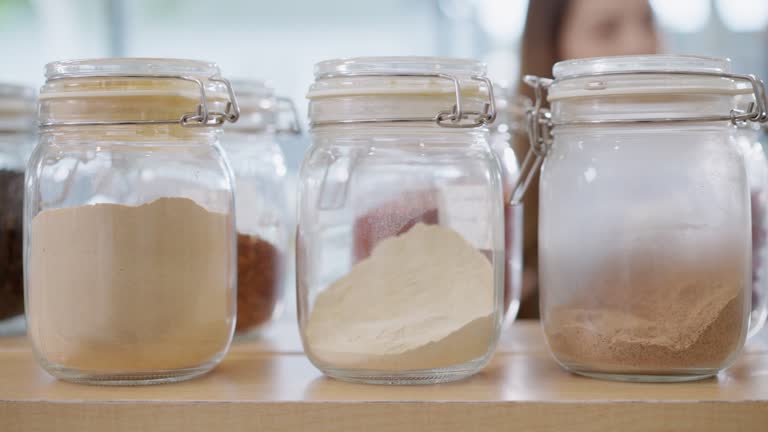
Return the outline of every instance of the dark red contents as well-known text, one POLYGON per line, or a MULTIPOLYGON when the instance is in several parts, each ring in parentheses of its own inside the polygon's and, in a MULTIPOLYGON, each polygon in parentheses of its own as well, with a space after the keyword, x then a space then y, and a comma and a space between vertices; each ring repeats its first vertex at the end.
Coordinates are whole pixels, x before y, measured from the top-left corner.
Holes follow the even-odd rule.
POLYGON ((405 193, 402 197, 375 208, 364 214, 357 219, 354 226, 354 257, 356 261, 366 258, 377 244, 384 239, 404 233, 418 223, 423 223, 429 225, 438 223, 438 210, 434 198, 435 194, 429 191, 405 193))

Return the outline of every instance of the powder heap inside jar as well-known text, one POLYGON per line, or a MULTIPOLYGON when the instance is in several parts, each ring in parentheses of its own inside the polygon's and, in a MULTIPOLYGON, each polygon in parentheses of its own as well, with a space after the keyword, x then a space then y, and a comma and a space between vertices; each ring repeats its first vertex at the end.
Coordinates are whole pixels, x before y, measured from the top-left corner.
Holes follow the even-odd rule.
POLYGON ((267 241, 259 237, 245 234, 238 234, 238 280, 237 303, 237 317, 236 332, 243 333, 260 326, 270 320, 273 315, 280 296, 282 269, 282 257, 277 248, 267 241))
MULTIPOLYGON (((441 223, 438 199, 438 192, 434 190, 407 191, 396 198, 374 208, 365 213, 354 222, 354 258, 358 260, 368 257, 373 249, 379 242, 392 236, 400 235, 409 230, 417 223, 435 225, 441 223)), ((522 207, 506 203, 504 207, 505 245, 505 252, 504 309, 506 314, 512 301, 513 284, 520 282, 515 279, 515 271, 522 258, 518 256, 522 252, 515 250, 515 236, 516 227, 520 223, 522 214, 522 207)), ((490 260, 492 256, 491 251, 485 250, 486 255, 490 260)))
POLYGON ((23 263, 23 256, 22 249, 23 245, 22 228, 24 181, 24 172, 0 170, 0 321, 24 314, 23 263))
POLYGON ((635 254, 630 264, 609 260, 592 282, 595 288, 587 295, 566 304, 548 309, 545 318, 545 329, 551 349, 559 360, 572 369, 614 373, 668 374, 691 369, 718 369, 738 352, 746 331, 745 288, 748 284, 742 254, 725 252, 712 259, 700 259, 694 262, 681 258, 654 255, 635 254))
POLYGON ((319 293, 307 323, 306 338, 309 353, 333 368, 393 371, 422 370, 453 366, 481 358, 490 350, 497 323, 495 309, 494 275, 490 261, 456 232, 444 226, 418 223, 405 233, 380 241, 372 251, 369 257, 360 261, 344 276, 319 293))
POLYGON ((36 215, 30 225, 29 276, 29 335, 40 356, 55 367, 106 373, 134 373, 197 367, 214 360, 224 353, 231 337, 234 318, 234 294, 233 219, 226 214, 208 211, 191 200, 183 198, 163 198, 140 206, 105 204, 46 210, 36 215))

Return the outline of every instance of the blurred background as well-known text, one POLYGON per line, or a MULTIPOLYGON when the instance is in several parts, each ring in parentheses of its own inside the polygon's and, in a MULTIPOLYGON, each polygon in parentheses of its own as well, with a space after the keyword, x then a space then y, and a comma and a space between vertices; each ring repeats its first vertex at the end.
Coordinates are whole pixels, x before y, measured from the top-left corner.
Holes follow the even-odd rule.
MULTIPOLYGON (((194 0, 0 0, 0 80, 39 86, 43 80, 42 65, 60 59, 116 56, 175 57, 211 60, 219 63, 228 78, 257 78, 271 81, 279 93, 295 99, 303 116, 305 105, 304 94, 312 78, 312 67, 317 61, 330 58, 369 55, 434 55, 479 58, 488 63, 491 77, 500 81, 516 81, 519 64, 519 46, 529 0, 392 0, 384 1, 338 0, 229 0, 225 2, 194 0)), ((663 36, 664 50, 671 53, 725 56, 732 58, 737 72, 768 74, 768 0, 655 0, 651 3, 663 36)))
MULTIPOLYGON (((43 64, 62 59, 105 57, 171 57, 209 60, 219 63, 225 76, 232 79, 257 79, 269 81, 278 93, 293 100, 306 127, 306 91, 313 78, 313 65, 320 60, 341 57, 388 55, 430 55, 475 58, 485 61, 494 80, 514 83, 518 79, 522 38, 529 0, 230 0, 223 2, 196 0, 0 0, 0 81, 40 86, 43 81, 43 64)), ((662 50, 671 53, 731 57, 736 72, 768 75, 768 0, 650 0, 662 41, 662 50)), ((283 146, 290 171, 296 171, 308 141, 302 137, 283 146)))

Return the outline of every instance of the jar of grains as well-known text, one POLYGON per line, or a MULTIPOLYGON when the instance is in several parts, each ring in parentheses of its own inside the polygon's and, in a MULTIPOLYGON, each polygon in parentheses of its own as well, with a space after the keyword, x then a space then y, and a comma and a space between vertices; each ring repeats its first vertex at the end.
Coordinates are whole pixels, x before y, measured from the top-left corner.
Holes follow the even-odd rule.
POLYGON ((25 268, 29 336, 42 367, 55 376, 67 380, 101 384, 140 384, 176 381, 196 376, 211 370, 224 356, 231 341, 235 320, 236 250, 233 179, 218 142, 222 123, 236 121, 239 114, 231 88, 214 64, 199 61, 160 59, 104 59, 53 62, 46 67, 46 82, 40 93, 40 140, 30 160, 25 202, 25 268))
POLYGON ((282 308, 287 262, 291 259, 289 233, 293 232, 292 216, 289 211, 285 158, 277 139, 279 133, 299 133, 298 120, 292 103, 288 99, 276 97, 272 88, 259 81, 233 81, 233 87, 238 99, 241 115, 237 123, 226 126, 221 142, 236 179, 236 211, 238 262, 237 316, 236 333, 242 335, 260 329, 271 320, 275 318, 282 308), (284 130, 279 120, 284 113, 290 113, 292 118, 289 128, 284 130))
POLYGON ((25 167, 34 143, 36 101, 34 89, 26 87, 0 83, 0 336, 24 333, 24 323, 23 252, 23 200, 25 167))
POLYGON ((763 83, 752 76, 732 74, 727 59, 659 55, 586 59, 561 62, 554 66, 554 81, 527 76, 538 95, 531 118, 531 155, 522 165, 527 174, 541 162, 539 252, 542 323, 548 344, 557 361, 568 370, 593 377, 646 381, 679 381, 706 378, 729 366, 740 352, 747 334, 752 288, 749 184, 743 155, 736 141, 736 125, 767 120, 763 83), (548 86, 551 112, 542 109, 541 91, 548 86), (741 106, 739 96, 756 94, 755 105, 741 106))
POLYGON ((502 322, 505 255, 501 167, 489 145, 488 125, 495 117, 492 87, 483 64, 467 60, 415 57, 337 59, 318 63, 309 93, 313 142, 301 169, 297 242, 297 277, 300 327, 305 349, 311 361, 326 374, 342 379, 376 383, 428 383, 454 380, 471 375, 487 364, 495 347, 502 322))

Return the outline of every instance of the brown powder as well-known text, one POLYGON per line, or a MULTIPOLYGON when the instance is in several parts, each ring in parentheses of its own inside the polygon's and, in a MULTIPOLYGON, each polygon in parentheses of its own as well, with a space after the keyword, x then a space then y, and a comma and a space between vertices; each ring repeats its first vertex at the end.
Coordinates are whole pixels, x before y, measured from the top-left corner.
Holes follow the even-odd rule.
POLYGON ((271 319, 277 305, 280 295, 282 259, 278 250, 270 243, 258 237, 245 234, 238 234, 238 276, 237 317, 236 332, 244 333, 265 323, 271 319))
POLYGON ((209 211, 190 199, 164 198, 138 206, 103 204, 45 210, 36 215, 30 225, 28 334, 40 357, 57 367, 102 373, 140 373, 198 367, 223 355, 231 338, 234 316, 233 257, 233 218, 226 214, 209 211))
POLYGON ((24 173, 6 170, 0 170, 0 320, 2 320, 24 314, 24 307, 22 235, 23 198, 24 186, 24 173))
POLYGON ((738 351, 746 332, 745 287, 745 272, 737 265, 738 259, 730 262, 703 262, 701 268, 679 268, 675 271, 659 271, 641 276, 641 272, 649 269, 641 264, 632 278, 621 277, 621 272, 612 270, 601 277, 602 282, 612 282, 592 292, 589 299, 578 299, 566 305, 558 306, 546 311, 545 328, 550 346, 558 359, 570 368, 608 373, 640 373, 661 374, 678 372, 683 369, 719 369, 738 351))

